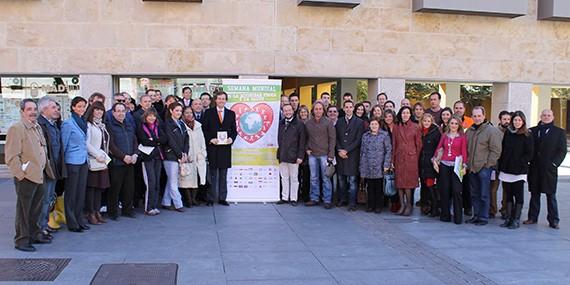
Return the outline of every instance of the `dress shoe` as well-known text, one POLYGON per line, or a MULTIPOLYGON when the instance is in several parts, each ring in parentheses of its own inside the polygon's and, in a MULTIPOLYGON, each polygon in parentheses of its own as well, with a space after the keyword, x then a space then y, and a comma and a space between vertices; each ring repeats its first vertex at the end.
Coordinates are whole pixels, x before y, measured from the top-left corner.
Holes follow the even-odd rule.
POLYGON ((451 222, 451 217, 440 216, 440 221, 445 222, 451 222))
POLYGON ((15 249, 26 252, 32 252, 36 251, 36 248, 32 245, 26 244, 28 245, 25 245, 15 246, 15 249))
POLYGON ((333 207, 332 203, 325 203, 324 208, 328 210, 328 209, 332 209, 333 207))
POLYGON ((225 206, 230 206, 230 204, 225 200, 221 200, 220 199, 219 204, 225 206))
POLYGON ((466 224, 472 224, 478 221, 478 217, 475 217, 475 216, 465 221, 466 224))
POLYGON ((318 202, 312 201, 312 200, 310 201, 305 203, 305 206, 309 207, 318 205, 318 202))
POLYGON ((473 223, 473 224, 477 226, 483 226, 488 224, 488 221, 480 220, 477 221, 473 223))
POLYGON ((292 201, 291 204, 291 206, 296 207, 298 204, 298 202, 296 201, 292 201))
POLYGON ((559 229, 559 224, 555 223, 551 223, 553 224, 549 224, 549 227, 553 229, 559 229))
POLYGON ((68 230, 71 232, 79 233, 83 232, 83 229, 81 228, 69 228, 68 230))
POLYGON ((181 212, 185 212, 185 209, 182 207, 178 208, 176 208, 175 211, 183 213, 181 212))
POLYGON ((48 231, 50 233, 54 233, 58 231, 58 229, 55 229, 48 226, 46 229, 46 231, 48 231))
POLYGON ((48 244, 52 242, 51 239, 46 238, 42 236, 37 237, 39 238, 34 239, 32 243, 35 244, 48 244))
POLYGON ((526 220, 522 223, 525 225, 529 225, 536 224, 537 222, 531 219, 527 219, 529 220, 526 220))
POLYGON ((90 227, 87 225, 80 225, 80 228, 83 230, 90 230, 90 227))
POLYGON ((279 201, 275 203, 278 205, 280 205, 287 204, 287 202, 283 200, 279 200, 279 201))
POLYGON ((136 218, 136 214, 133 212, 128 212, 130 213, 126 213, 122 214, 122 216, 130 218, 136 218))

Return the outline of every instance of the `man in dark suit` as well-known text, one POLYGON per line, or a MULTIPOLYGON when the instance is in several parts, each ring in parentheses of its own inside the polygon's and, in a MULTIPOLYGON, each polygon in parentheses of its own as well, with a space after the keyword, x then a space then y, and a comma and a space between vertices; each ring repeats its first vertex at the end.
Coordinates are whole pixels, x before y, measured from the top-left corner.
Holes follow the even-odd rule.
POLYGON ((191 106, 192 102, 192 89, 189 87, 187 86, 182 89, 182 98, 179 99, 180 104, 184 107, 183 108, 191 106))
POLYGON ((195 120, 201 123, 203 122, 204 115, 204 111, 206 110, 203 109, 202 102, 199 100, 193 100, 191 106, 192 112, 193 110, 195 120))
POLYGON ((218 203, 225 206, 230 206, 226 200, 227 196, 227 171, 231 166, 231 147, 237 136, 236 117, 236 113, 224 107, 227 101, 227 93, 221 91, 214 96, 215 106, 205 111, 203 120, 202 129, 206 140, 210 174, 212 184, 209 192, 207 205, 212 206, 218 194, 218 203), (226 132, 227 136, 226 144, 218 141, 218 132, 226 132))
POLYGON ((524 224, 528 225, 537 223, 540 210, 540 199, 541 193, 545 193, 547 197, 547 206, 548 212, 547 219, 551 228, 559 229, 559 217, 556 196, 557 181, 558 175, 557 168, 562 164, 567 152, 567 144, 565 132, 563 129, 557 127, 553 125, 554 116, 552 110, 544 110, 541 114, 541 120, 536 127, 531 128, 531 132, 534 140, 534 156, 530 163, 528 180, 531 197, 529 208, 528 217, 524 224))
POLYGON ((343 102, 344 117, 339 118, 335 126, 336 130, 337 170, 339 177, 339 191, 338 206, 345 204, 349 205, 348 211, 356 211, 357 180, 359 165, 361 139, 364 132, 364 122, 354 115, 354 102, 349 100, 343 102))

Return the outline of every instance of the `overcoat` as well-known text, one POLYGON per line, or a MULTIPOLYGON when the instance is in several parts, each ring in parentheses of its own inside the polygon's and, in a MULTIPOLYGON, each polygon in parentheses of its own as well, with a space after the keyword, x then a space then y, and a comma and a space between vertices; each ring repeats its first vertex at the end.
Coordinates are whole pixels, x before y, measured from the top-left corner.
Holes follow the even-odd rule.
POLYGON ((206 110, 203 116, 202 129, 206 141, 208 162, 209 162, 209 167, 216 168, 231 168, 232 153, 231 148, 237 136, 236 115, 234 111, 224 108, 223 122, 220 122, 217 112, 217 107, 213 107, 206 110), (217 137, 218 131, 227 131, 228 138, 232 138, 232 144, 226 145, 215 145, 209 142, 213 139, 217 137))
POLYGON ((534 156, 530 163, 528 179, 530 192, 534 192, 550 194, 554 194, 556 190, 558 175, 557 168, 562 164, 567 152, 567 146, 565 130, 552 125, 539 131, 539 125, 530 129, 533 138, 534 146, 534 156))
POLYGON ((401 189, 413 189, 419 186, 419 160, 422 147, 422 136, 418 125, 410 120, 408 122, 395 125, 393 129, 393 158, 395 181, 396 188, 401 189))
POLYGON ((337 164, 336 169, 339 175, 354 176, 358 175, 360 155, 361 140, 364 132, 364 124, 361 119, 353 115, 347 124, 346 117, 339 118, 336 124, 336 152, 337 150, 336 158, 337 164), (344 159, 337 155, 339 150, 346 150, 348 153, 348 158, 344 159))

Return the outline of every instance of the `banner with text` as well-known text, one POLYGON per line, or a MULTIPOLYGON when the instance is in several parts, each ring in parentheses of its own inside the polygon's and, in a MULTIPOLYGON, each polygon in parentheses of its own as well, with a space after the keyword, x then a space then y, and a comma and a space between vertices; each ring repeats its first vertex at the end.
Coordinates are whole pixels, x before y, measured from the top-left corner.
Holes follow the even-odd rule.
POLYGON ((279 200, 279 176, 278 163, 276 158, 278 129, 280 109, 281 80, 239 79, 223 79, 223 89, 228 95, 227 107, 236 113, 236 122, 238 135, 232 147, 232 167, 228 172, 228 195, 227 200, 233 202, 273 202, 279 200))

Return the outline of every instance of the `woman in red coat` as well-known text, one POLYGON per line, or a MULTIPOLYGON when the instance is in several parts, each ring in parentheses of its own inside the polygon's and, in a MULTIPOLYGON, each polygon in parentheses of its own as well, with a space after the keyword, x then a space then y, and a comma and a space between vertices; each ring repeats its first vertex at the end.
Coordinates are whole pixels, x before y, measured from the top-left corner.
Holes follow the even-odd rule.
POLYGON ((419 174, 418 163, 422 146, 422 135, 419 126, 415 123, 411 121, 412 111, 410 107, 405 106, 401 108, 397 116, 399 122, 394 126, 393 135, 393 161, 395 172, 395 185, 398 190, 401 206, 398 212, 399 215, 409 216, 413 210, 412 191, 418 186, 419 174))

